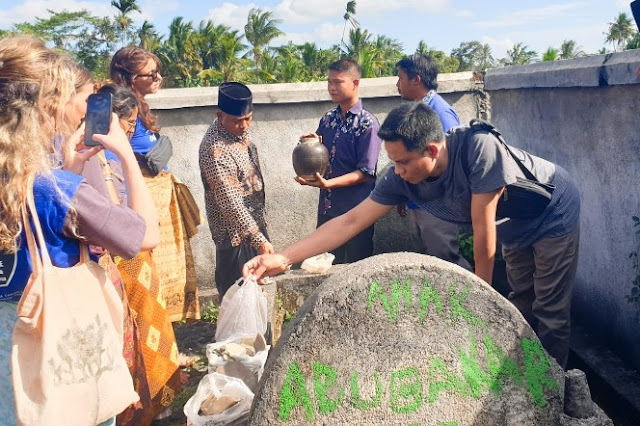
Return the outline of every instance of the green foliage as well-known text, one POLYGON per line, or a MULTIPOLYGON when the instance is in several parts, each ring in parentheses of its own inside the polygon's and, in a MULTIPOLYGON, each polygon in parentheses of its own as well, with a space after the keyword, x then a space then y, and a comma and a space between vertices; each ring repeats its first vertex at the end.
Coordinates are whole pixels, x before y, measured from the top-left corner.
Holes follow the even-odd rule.
POLYGON ((522 65, 530 64, 534 61, 537 56, 537 52, 533 50, 528 50, 528 46, 524 45, 524 43, 520 42, 514 45, 511 49, 507 50, 507 57, 500 60, 500 63, 505 66, 522 65))
POLYGON ((214 302, 210 300, 207 305, 205 309, 201 311, 201 319, 205 321, 213 323, 217 322, 218 317, 220 311, 218 306, 216 306, 214 302))
POLYGON ((640 250, 640 218, 637 216, 633 216, 634 239, 635 250, 628 255, 632 262, 632 268, 635 275, 632 281, 632 286, 629 294, 625 296, 626 300, 630 303, 636 304, 640 309, 640 260, 639 256, 640 250))
MULTIPOLYGON (((473 235, 461 231, 458 235, 459 250, 459 254, 465 258, 473 267, 474 265, 474 254, 473 243, 474 245, 473 235)), ((497 250, 495 257, 495 261, 502 261, 503 259, 502 254, 497 250)))
POLYGON ((609 30, 605 33, 606 37, 606 42, 611 43, 615 52, 622 47, 632 38, 633 38, 636 32, 633 26, 633 22, 629 16, 625 13, 619 13, 619 14, 614 21, 609 23, 609 30))
POLYGON ((451 53, 451 57, 459 59, 459 66, 457 71, 468 71, 472 70, 477 71, 485 71, 493 66, 494 60, 491 53, 491 47, 487 44, 482 44, 477 41, 471 41, 467 42, 462 42, 458 48, 454 48, 451 53))
POLYGON ((550 61, 555 61, 559 59, 558 52, 558 50, 552 47, 550 47, 543 53, 542 60, 543 61, 545 62, 550 61))
MULTIPOLYGON (((99 79, 108 78, 108 67, 113 53, 124 45, 138 45, 156 54, 163 63, 164 87, 188 87, 217 85, 224 81, 233 80, 259 84, 325 80, 328 65, 341 57, 349 56, 359 62, 365 77, 393 76, 396 72, 395 65, 406 53, 401 42, 363 28, 355 18, 357 1, 346 2, 342 40, 328 49, 320 48, 314 43, 295 44, 290 42, 281 46, 270 46, 274 39, 286 35, 278 28, 282 21, 274 18, 273 12, 254 8, 248 14, 244 34, 225 25, 217 25, 211 20, 202 20, 198 27, 178 16, 169 25, 167 37, 161 36, 156 28, 147 20, 137 27, 130 16, 141 11, 137 0, 111 0, 114 17, 96 17, 86 10, 75 12, 47 10, 32 23, 19 23, 9 30, 0 30, 0 37, 16 34, 30 34, 43 39, 57 49, 69 51, 99 79)), ((417 45, 416 53, 432 56, 438 65, 440 74, 470 70, 484 71, 497 65, 502 66, 527 64, 537 60, 537 53, 522 43, 516 43, 507 53, 507 57, 497 61, 493 58, 490 46, 475 40, 463 42, 448 55, 444 52, 430 47, 423 40, 417 45)), ((640 48, 640 38, 627 14, 621 13, 610 25, 605 38, 616 50, 640 48)), ((585 55, 574 40, 564 40, 559 48, 551 48, 543 55, 542 60, 566 59, 585 55)))

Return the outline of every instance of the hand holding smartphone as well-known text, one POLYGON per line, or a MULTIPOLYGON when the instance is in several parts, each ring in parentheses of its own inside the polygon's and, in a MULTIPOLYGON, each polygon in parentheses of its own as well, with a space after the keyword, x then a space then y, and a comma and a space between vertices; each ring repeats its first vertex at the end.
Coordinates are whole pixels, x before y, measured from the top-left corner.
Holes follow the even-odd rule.
POLYGON ((98 145, 100 144, 91 138, 95 134, 101 134, 105 135, 109 133, 111 119, 112 117, 112 95, 109 93, 97 93, 89 96, 87 102, 87 112, 85 116, 85 129, 84 144, 89 147, 98 145))

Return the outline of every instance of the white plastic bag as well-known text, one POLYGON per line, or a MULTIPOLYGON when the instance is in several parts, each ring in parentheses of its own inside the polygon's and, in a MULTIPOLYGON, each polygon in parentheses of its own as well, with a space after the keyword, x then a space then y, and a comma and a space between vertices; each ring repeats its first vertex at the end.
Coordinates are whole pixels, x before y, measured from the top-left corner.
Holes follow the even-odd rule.
POLYGON ((326 273, 331 266, 335 256, 330 253, 326 252, 306 259, 301 263, 301 268, 311 273, 321 274, 326 273))
POLYGON ((215 340, 218 342, 226 340, 233 336, 248 335, 265 334, 267 330, 268 318, 268 311, 266 295, 263 292, 253 277, 249 276, 250 277, 238 279, 225 295, 222 301, 216 327, 215 340))
POLYGON ((183 410, 188 420, 187 424, 194 426, 218 426, 227 425, 244 417, 248 418, 254 394, 240 379, 230 377, 217 373, 213 373, 207 375, 202 378, 195 393, 186 403, 183 410), (202 403, 212 396, 218 397, 228 397, 240 399, 240 401, 219 414, 204 415, 199 414, 202 403))
POLYGON ((242 345, 256 340, 257 335, 246 335, 231 338, 221 342, 211 343, 206 346, 206 353, 208 360, 208 373, 214 373, 214 372, 241 379, 255 393, 262 373, 269 352, 270 346, 265 344, 264 337, 260 336, 262 341, 260 345, 252 345, 253 351, 248 352, 244 350, 242 345), (235 351, 236 348, 240 350, 235 351))

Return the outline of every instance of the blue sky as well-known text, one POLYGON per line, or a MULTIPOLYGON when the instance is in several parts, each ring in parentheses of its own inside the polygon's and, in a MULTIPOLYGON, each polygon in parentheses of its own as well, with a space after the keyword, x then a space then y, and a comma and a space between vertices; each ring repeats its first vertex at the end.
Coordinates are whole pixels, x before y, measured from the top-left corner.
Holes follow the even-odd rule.
MULTIPOLYGON (((495 58, 501 58, 514 43, 521 42, 540 53, 550 46, 557 47, 566 39, 575 39, 584 52, 593 53, 605 46, 604 35, 608 25, 621 11, 630 14, 629 0, 539 0, 535 2, 486 0, 480 1, 446 0, 357 0, 356 18, 362 27, 375 34, 382 34, 400 41, 406 53, 414 51, 419 41, 424 40, 429 46, 449 53, 462 42, 474 40, 490 44, 495 58)), ((287 33, 272 44, 279 45, 291 40, 295 43, 311 41, 325 48, 339 42, 342 34, 346 0, 245 0, 233 1, 175 0, 138 0, 142 12, 131 16, 138 24, 147 18, 161 33, 165 33, 173 17, 180 16, 196 25, 203 19, 211 19, 217 24, 225 24, 242 31, 249 9, 256 7, 271 11, 282 21, 280 28, 287 33)), ((110 6, 110 0, 0 0, 0 29, 8 29, 16 22, 33 22, 36 16, 47 16, 46 10, 74 10, 87 9, 98 15, 114 16, 116 9, 110 6)))

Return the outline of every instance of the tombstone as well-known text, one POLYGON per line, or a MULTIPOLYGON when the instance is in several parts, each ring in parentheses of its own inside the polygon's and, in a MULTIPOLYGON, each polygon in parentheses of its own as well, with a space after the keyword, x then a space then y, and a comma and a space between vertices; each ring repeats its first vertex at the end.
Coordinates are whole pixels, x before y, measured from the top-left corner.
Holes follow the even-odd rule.
POLYGON ((457 266, 432 257, 410 253, 394 253, 375 256, 353 264, 332 275, 307 300, 286 329, 270 355, 252 408, 251 425, 331 425, 335 424, 370 425, 561 425, 564 402, 564 372, 542 347, 535 334, 516 308, 476 276, 457 266))

